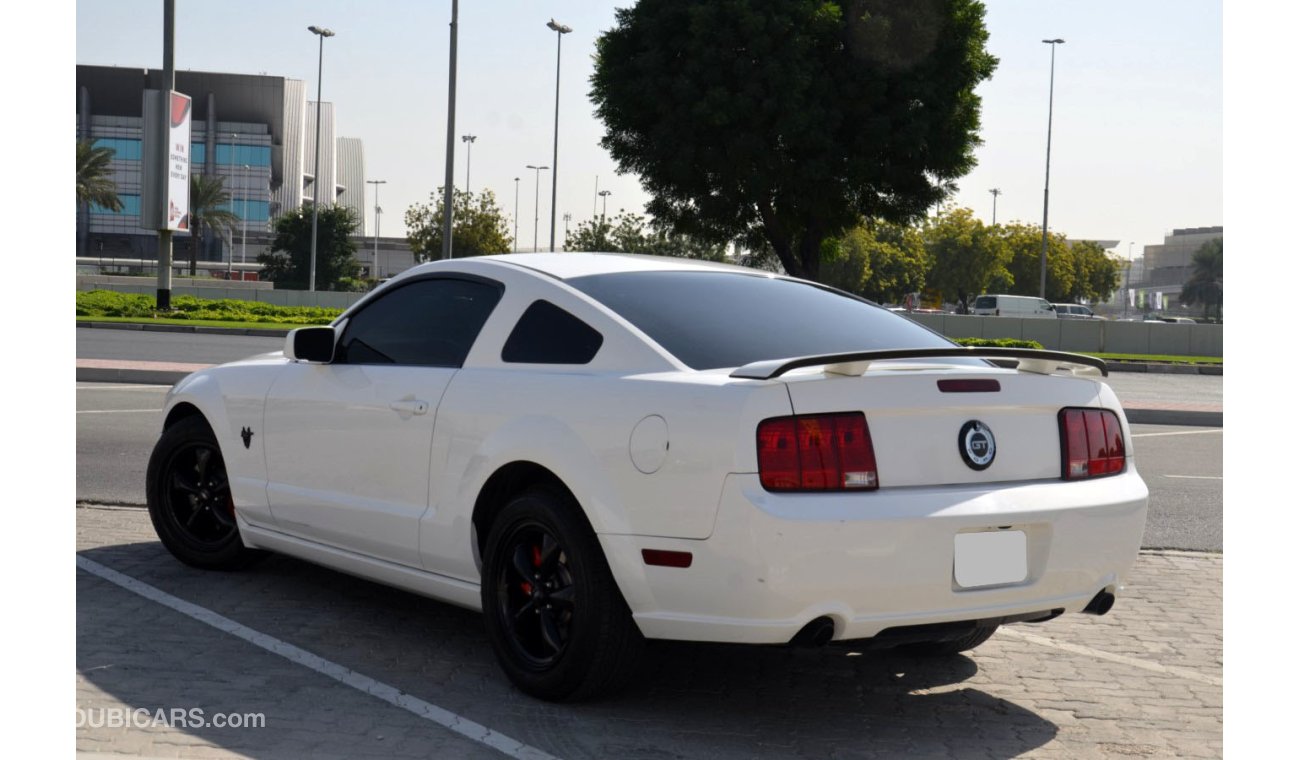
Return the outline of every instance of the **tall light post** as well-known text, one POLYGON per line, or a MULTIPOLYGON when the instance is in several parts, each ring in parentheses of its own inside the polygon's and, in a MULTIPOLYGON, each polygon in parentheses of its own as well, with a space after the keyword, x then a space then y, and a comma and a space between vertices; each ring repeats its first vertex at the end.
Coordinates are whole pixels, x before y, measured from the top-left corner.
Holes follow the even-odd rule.
POLYGON ((467 156, 466 179, 466 193, 470 194, 470 167, 472 155, 472 145, 477 139, 477 135, 463 135, 461 138, 463 142, 467 144, 467 156))
POLYGON ((316 287, 319 192, 321 181, 319 173, 319 162, 321 146, 321 101, 322 93, 321 80, 323 69, 323 42, 325 38, 335 36, 330 29, 311 25, 308 30, 319 37, 318 70, 318 85, 316 117, 315 158, 313 173, 313 197, 309 277, 309 291, 315 291, 316 287))
POLYGON ((612 194, 613 191, 605 190, 598 193, 602 200, 601 213, 601 222, 604 223, 607 207, 607 197, 612 194))
POLYGON ((994 188, 989 190, 989 191, 993 197, 993 209, 991 226, 996 226, 996 214, 997 200, 998 196, 1002 194, 1001 190, 997 188, 994 188))
POLYGON ((1132 250, 1133 242, 1130 240, 1129 245, 1125 277, 1124 307, 1123 316, 1127 318, 1129 306, 1129 302, 1132 296, 1131 285, 1132 250))
POLYGON ((565 243, 567 246, 567 240, 569 236, 569 223, 572 218, 572 214, 567 212, 563 215, 563 219, 565 223, 565 243))
POLYGON ((1042 40, 1042 43, 1051 45, 1051 65, 1049 83, 1049 119, 1048 123, 1044 199, 1041 252, 1040 257, 1040 286, 1039 297, 1045 299, 1046 292, 1048 230, 1048 204, 1050 177, 1050 156, 1053 102, 1054 98, 1054 62, 1056 45, 1065 43, 1063 39, 1042 40))
POLYGON ((458 25, 458 0, 453 0, 450 27, 448 104, 447 115, 445 172, 443 210, 443 226, 442 259, 452 258, 452 221, 454 186, 453 181, 456 90, 457 37, 458 25))
POLYGON ((539 211, 539 193, 540 171, 547 170, 551 167, 527 165, 526 168, 535 170, 535 223, 534 252, 538 252, 538 233, 539 211))
POLYGON ((596 175, 595 180, 595 188, 593 194, 593 219, 596 214, 597 198, 599 191, 599 175, 596 175))
POLYGON ((514 223, 514 252, 518 253, 518 213, 519 187, 520 177, 514 177, 515 189, 515 200, 514 223))
POLYGON ((379 266, 378 251, 378 246, 380 226, 380 217, 381 211, 379 203, 379 197, 380 185, 386 184, 386 180, 367 180, 365 183, 375 185, 375 210, 374 214, 375 222, 374 250, 373 255, 373 266, 371 274, 371 278, 378 279, 379 266))
POLYGON ((571 27, 561 24, 557 24, 553 18, 547 23, 547 27, 557 33, 557 49, 555 119, 554 123, 552 191, 551 216, 550 251, 555 252, 555 222, 558 175, 558 125, 560 70, 560 53, 562 36, 572 31, 571 27))

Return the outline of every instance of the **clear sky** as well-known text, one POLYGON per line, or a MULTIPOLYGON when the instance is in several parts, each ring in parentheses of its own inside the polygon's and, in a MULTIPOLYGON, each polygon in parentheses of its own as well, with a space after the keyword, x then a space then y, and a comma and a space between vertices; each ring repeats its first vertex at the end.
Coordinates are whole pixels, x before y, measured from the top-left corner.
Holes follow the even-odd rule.
MULTIPOLYGON (((1057 50, 1050 227, 1073 237, 1121 240, 1121 255, 1133 240, 1135 253, 1173 228, 1222 224, 1222 8, 1217 0, 1090 0, 995 0, 988 5, 989 50, 1002 60, 992 79, 979 88, 984 100, 979 166, 960 182, 956 201, 988 220, 993 207, 989 188, 999 187, 998 218, 1041 222, 1050 49, 1039 40, 1061 36, 1067 42, 1057 50)), ((304 79, 314 99, 318 41, 305 27, 317 23, 337 32, 325 45, 323 99, 337 104, 338 134, 364 140, 367 178, 387 180, 381 192, 385 234, 396 234, 403 211, 442 183, 445 169, 449 2, 316 0, 312 2, 231 0, 212 3, 177 2, 177 67, 183 69, 272 74, 304 79)), ((455 184, 464 188, 466 157, 460 135, 474 134, 470 189, 491 188, 508 216, 514 214, 514 177, 519 177, 520 242, 531 245, 535 176, 525 165, 551 165, 555 88, 556 34, 544 26, 552 16, 575 30, 564 37, 560 79, 559 213, 573 213, 574 223, 592 217, 596 185, 612 191, 608 208, 641 211, 646 198, 634 175, 616 176, 612 161, 598 143, 603 130, 587 97, 595 38, 613 24, 615 3, 590 0, 468 0, 460 5, 455 184)), ((160 67, 162 0, 77 1, 77 63, 160 67)), ((547 244, 550 177, 542 173, 540 241, 547 244)))

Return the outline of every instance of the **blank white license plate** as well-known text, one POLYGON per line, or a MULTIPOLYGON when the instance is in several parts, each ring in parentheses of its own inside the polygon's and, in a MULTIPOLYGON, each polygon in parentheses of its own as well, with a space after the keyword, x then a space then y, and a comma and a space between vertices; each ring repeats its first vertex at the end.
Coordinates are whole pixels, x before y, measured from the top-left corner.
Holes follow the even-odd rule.
POLYGON ((1027 541, 1025 532, 1007 530, 956 534, 954 540, 954 576, 958 585, 966 588, 1023 582, 1027 577, 1027 541))

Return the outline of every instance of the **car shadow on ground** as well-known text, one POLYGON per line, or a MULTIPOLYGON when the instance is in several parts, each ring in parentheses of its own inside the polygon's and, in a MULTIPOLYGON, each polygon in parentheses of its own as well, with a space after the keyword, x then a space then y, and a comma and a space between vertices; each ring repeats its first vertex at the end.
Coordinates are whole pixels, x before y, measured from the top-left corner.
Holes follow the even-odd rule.
MULTIPOLYGON (((1009 757, 1040 747, 1057 736, 1058 726, 1035 713, 965 683, 979 674, 977 660, 964 656, 930 660, 834 647, 802 649, 650 641, 639 675, 625 692, 598 702, 555 706, 523 695, 506 681, 485 638, 481 615, 285 557, 273 556, 242 572, 203 572, 179 564, 155 541, 90 548, 80 555, 560 757, 790 756, 855 757, 908 755, 1009 757)), ((133 595, 108 591, 89 593, 78 583, 78 671, 85 680, 129 706, 149 708, 210 703, 209 686, 222 684, 225 701, 267 704, 267 731, 234 733, 229 729, 187 728, 186 732, 233 751, 264 755, 326 749, 353 756, 392 751, 374 738, 394 722, 415 721, 414 735, 438 739, 446 730, 133 595), (162 625, 175 640, 125 668, 110 665, 140 652, 140 638, 162 625), (323 719, 335 730, 328 747, 313 746, 312 722, 323 719), (240 652, 203 661, 233 642, 240 652), (269 667, 290 675, 267 679, 258 670, 269 667), (110 594, 121 603, 100 604, 110 594)), ((86 579, 85 587, 111 588, 86 579)))

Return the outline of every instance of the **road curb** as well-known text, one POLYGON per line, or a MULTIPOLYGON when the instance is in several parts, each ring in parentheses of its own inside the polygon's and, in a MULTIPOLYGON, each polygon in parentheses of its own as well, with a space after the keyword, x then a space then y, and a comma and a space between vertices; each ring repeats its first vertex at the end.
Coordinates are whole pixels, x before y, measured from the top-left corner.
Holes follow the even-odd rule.
POLYGON ((1127 419, 1130 424, 1143 424, 1212 427, 1223 427, 1223 411, 1180 410, 1141 408, 1125 408, 1124 410, 1127 419))
POLYGON ((76 382, 83 382, 144 384, 173 385, 191 373, 166 370, 158 370, 123 368, 78 367, 76 371, 76 382))
POLYGON ((1223 365, 1169 364, 1107 361, 1107 368, 1109 372, 1124 372, 1201 375, 1223 376, 1223 365))
POLYGON ((177 325, 161 324, 155 325, 139 323, 115 323, 76 321, 77 328, 86 329, 112 329, 157 332, 186 333, 197 333, 225 335, 272 337, 284 337, 289 331, 285 329, 235 328, 225 328, 205 326, 177 325))

